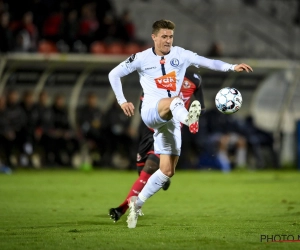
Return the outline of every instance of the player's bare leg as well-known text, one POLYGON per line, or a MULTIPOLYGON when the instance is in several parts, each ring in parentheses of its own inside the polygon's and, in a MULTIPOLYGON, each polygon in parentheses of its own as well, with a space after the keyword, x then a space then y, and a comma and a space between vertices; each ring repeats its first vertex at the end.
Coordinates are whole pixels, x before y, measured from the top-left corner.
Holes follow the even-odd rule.
POLYGON ((130 211, 127 218, 128 228, 135 228, 137 223, 138 215, 141 208, 145 201, 161 189, 165 183, 169 180, 169 178, 173 176, 175 172, 175 168, 178 161, 179 156, 175 155, 160 155, 160 167, 149 179, 147 183, 143 189, 138 196, 139 197, 133 196, 129 199, 129 207, 130 211))
MULTIPOLYGON (((139 193, 138 197, 132 196, 129 200, 129 206, 130 212, 127 218, 128 228, 135 228, 137 223, 138 215, 141 208, 145 201, 161 189, 164 184, 173 176, 175 172, 175 168, 178 161, 179 156, 175 155, 171 155, 161 154, 160 159, 160 167, 149 179, 143 190, 139 193)), ((190 127, 190 131, 194 133, 198 131, 198 120, 200 115, 201 109, 201 104, 197 101, 192 103, 190 110, 191 111, 187 111, 185 107, 182 99, 178 97, 171 98, 164 98, 159 101, 158 106, 158 112, 161 118, 165 120, 169 120, 173 117, 178 121, 190 127)))
MULTIPOLYGON (((157 157, 158 156, 150 155, 146 161, 145 165, 142 170, 142 172, 145 172, 150 175, 154 174, 159 168, 159 159, 157 158, 158 160, 158 161, 150 159, 153 157, 157 157)), ((162 188, 164 191, 168 190, 169 187, 171 183, 170 178, 162 187, 162 188)))

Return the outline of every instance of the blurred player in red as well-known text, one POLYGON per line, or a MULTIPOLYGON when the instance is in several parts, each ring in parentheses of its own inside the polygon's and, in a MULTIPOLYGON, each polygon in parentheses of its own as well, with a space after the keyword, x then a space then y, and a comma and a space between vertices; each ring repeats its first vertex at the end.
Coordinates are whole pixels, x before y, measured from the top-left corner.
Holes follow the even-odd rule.
MULTIPOLYGON (((153 135, 154 131, 146 126, 142 120, 141 120, 139 128, 139 145, 138 149, 136 166, 138 171, 139 177, 134 183, 129 192, 125 200, 118 207, 109 209, 109 214, 111 218, 115 222, 119 220, 123 214, 125 214, 128 208, 128 199, 132 196, 137 196, 146 184, 148 180, 153 173, 159 169, 159 155, 154 153, 154 142, 153 135)), ((193 94, 196 100, 200 101, 202 110, 201 109, 201 114, 203 114, 205 110, 201 81, 202 81, 201 76, 195 73, 186 72, 179 95, 179 96, 184 102, 187 110, 189 106, 193 94)), ((163 190, 167 190, 170 185, 170 178, 162 187, 163 190)), ((143 97, 141 97, 140 109, 141 107, 143 97)), ((139 215, 142 215, 141 211, 139 215)))

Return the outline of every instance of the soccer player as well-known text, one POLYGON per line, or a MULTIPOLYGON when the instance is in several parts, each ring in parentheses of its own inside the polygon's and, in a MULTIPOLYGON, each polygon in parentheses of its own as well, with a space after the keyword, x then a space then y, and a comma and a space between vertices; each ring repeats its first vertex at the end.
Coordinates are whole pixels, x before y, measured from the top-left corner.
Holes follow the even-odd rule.
POLYGON ((129 207, 130 211, 127 220, 128 228, 135 228, 137 223, 139 212, 146 200, 159 191, 166 182, 174 175, 181 149, 181 123, 188 126, 191 133, 196 133, 198 130, 198 121, 201 110, 201 106, 198 100, 193 101, 188 112, 184 105, 183 100, 178 96, 186 70, 189 66, 204 67, 213 70, 226 72, 231 71, 240 72, 245 71, 249 72, 253 70, 248 64, 242 64, 234 65, 217 60, 213 60, 200 56, 193 52, 176 46, 172 46, 175 26, 174 22, 167 20, 158 20, 152 26, 152 38, 155 46, 133 55, 113 69, 109 74, 109 80, 118 102, 122 109, 125 115, 131 117, 134 113, 134 105, 126 100, 122 88, 121 78, 135 71, 139 72, 140 82, 143 89, 144 98, 141 110, 141 116, 144 123, 149 127, 154 129, 154 145, 155 153, 160 155, 160 161, 159 168, 148 180, 145 186, 138 196, 132 196, 129 200, 129 207))
MULTIPOLYGON (((128 199, 132 196, 137 195, 143 188, 152 174, 159 169, 159 155, 154 153, 154 149, 153 142, 154 142, 153 135, 154 131, 146 126, 142 120, 139 127, 139 146, 137 156, 137 160, 136 164, 139 176, 139 178, 135 181, 126 198, 118 207, 109 209, 109 214, 111 218, 115 222, 119 220, 123 214, 125 214, 128 208, 128 199)), ((201 114, 203 114, 205 107, 203 96, 202 86, 201 81, 201 76, 195 73, 186 72, 181 89, 179 95, 184 102, 186 108, 188 108, 193 94, 196 100, 200 101, 201 107, 201 114)), ((168 190, 170 183, 170 178, 162 187, 163 190, 168 190)), ((142 99, 141 97, 140 109, 142 105, 142 99)))

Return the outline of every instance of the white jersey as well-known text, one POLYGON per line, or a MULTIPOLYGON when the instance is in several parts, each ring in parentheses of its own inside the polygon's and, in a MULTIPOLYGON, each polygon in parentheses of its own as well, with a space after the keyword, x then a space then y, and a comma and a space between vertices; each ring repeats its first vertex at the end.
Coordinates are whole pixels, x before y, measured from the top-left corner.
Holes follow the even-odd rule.
POLYGON ((144 51, 134 54, 111 71, 109 75, 109 79, 119 104, 126 102, 122 89, 120 78, 133 72, 134 70, 138 72, 140 79, 140 83, 143 89, 144 94, 143 105, 147 105, 149 102, 154 103, 163 98, 173 97, 179 94, 186 70, 189 66, 193 65, 196 67, 202 67, 225 72, 231 70, 233 71, 235 65, 230 64, 217 60, 213 60, 202 57, 191 51, 176 46, 171 48, 170 52, 166 55, 162 57, 155 54, 154 48, 150 48, 144 51))

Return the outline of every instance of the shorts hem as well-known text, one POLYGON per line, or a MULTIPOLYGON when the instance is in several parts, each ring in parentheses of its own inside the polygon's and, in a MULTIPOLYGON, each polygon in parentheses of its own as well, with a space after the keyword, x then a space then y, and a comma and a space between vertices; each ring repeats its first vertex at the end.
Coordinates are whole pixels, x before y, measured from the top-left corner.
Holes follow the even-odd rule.
POLYGON ((164 155, 171 155, 180 156, 180 153, 175 153, 167 151, 155 151, 155 154, 164 155))

